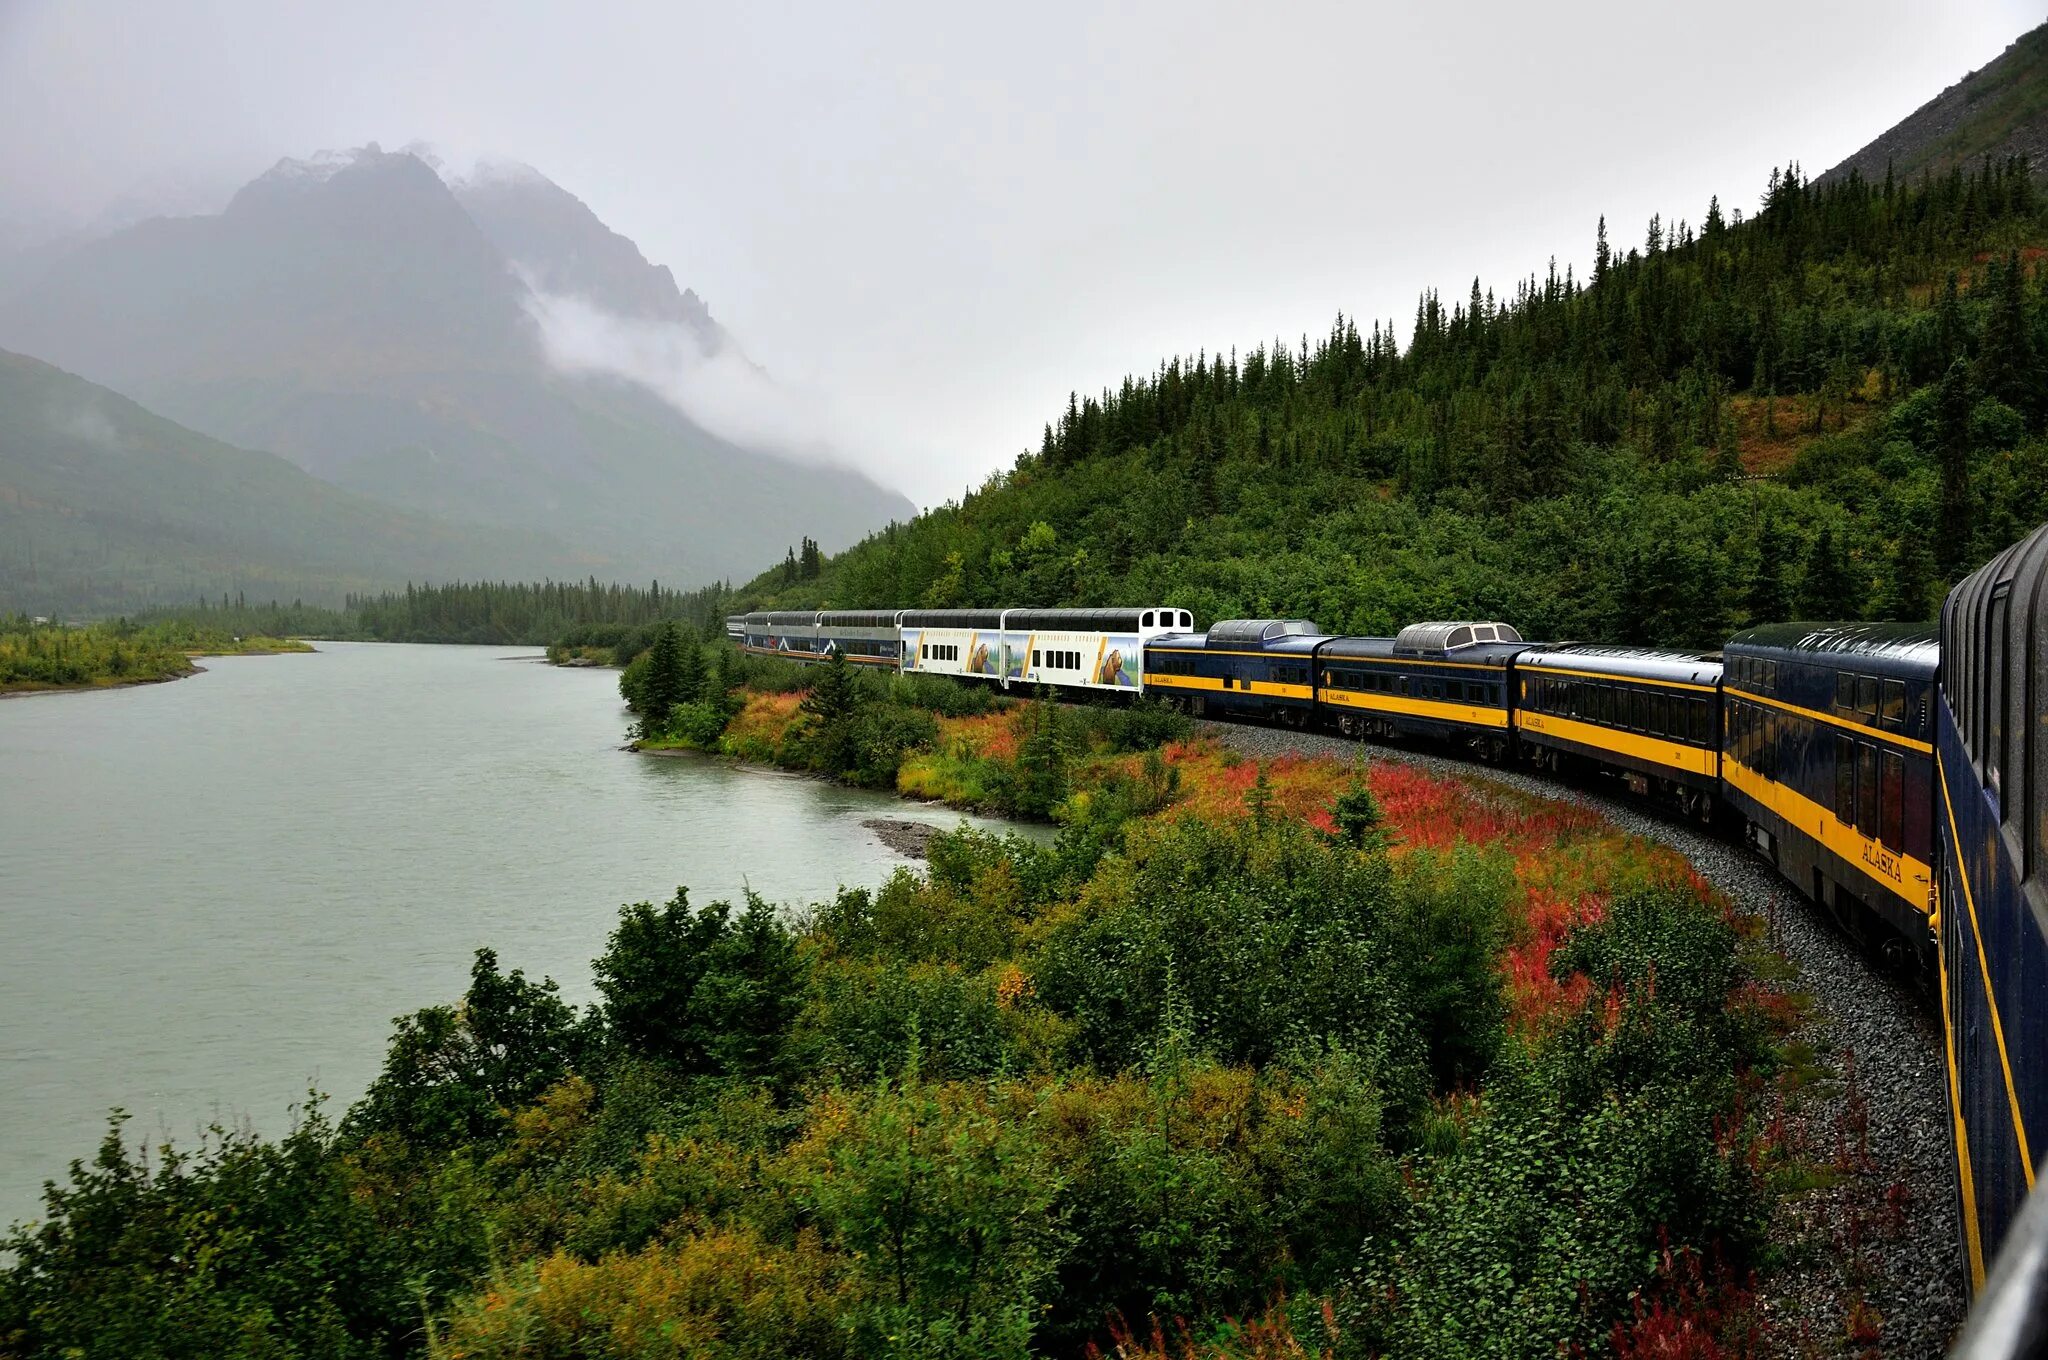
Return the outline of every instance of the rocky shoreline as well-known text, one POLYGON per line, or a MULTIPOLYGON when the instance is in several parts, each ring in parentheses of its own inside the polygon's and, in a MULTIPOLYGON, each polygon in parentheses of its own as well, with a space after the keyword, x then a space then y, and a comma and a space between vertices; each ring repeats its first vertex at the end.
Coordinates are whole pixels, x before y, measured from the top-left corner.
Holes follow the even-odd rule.
POLYGON ((885 818, 863 819, 862 826, 874 832, 881 841, 892 850, 911 859, 920 861, 927 860, 931 841, 945 829, 934 824, 903 819, 885 818))

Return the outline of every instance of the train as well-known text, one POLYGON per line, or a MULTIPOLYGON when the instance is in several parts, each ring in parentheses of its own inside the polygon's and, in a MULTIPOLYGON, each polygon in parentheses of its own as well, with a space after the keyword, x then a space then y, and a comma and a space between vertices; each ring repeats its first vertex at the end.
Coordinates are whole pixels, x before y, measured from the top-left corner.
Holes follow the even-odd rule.
POLYGON ((1232 619, 1197 631, 1191 611, 1166 604, 1131 608, 763 612, 728 617, 726 634, 746 652, 817 662, 837 654, 863 665, 1077 697, 1156 697, 1197 716, 1268 723, 1385 742, 1428 741, 1488 762, 1611 778, 1682 815, 1725 826, 1848 931, 1934 981, 1940 997, 1956 1166, 1956 1212, 1974 1292, 2019 1291, 2026 1317, 2047 1314, 2048 1198, 2014 1230, 2036 1179, 2031 1139, 2048 1135, 2048 524, 1954 587, 1936 624, 1790 623, 1751 627, 1714 652, 1529 641, 1505 621, 1416 622, 1389 638, 1330 635, 1306 618, 1232 619))

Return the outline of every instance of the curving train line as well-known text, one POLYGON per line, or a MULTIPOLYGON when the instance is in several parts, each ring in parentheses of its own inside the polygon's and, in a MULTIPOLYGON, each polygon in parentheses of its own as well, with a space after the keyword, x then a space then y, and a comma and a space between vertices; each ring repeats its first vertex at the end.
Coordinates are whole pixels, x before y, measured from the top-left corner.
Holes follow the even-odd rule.
POLYGON ((2048 1195, 2030 1206, 2038 1145, 2048 1141, 2048 525, 2040 528, 1954 588, 1938 625, 1788 623, 1750 629, 1713 653, 1529 642, 1505 622, 1414 623, 1391 638, 1333 636, 1303 619, 1228 619, 1197 632, 1190 611, 1174 608, 754 612, 727 618, 727 634, 745 651, 815 662, 838 654, 859 665, 1075 695, 1158 696, 1198 715, 1328 730, 1359 739, 1440 741, 1486 760, 1613 776, 1639 795, 1730 826, 1798 890, 1857 934, 1927 970, 1939 983, 1953 1127, 1957 1219, 1979 1301, 1958 1352, 1987 1357, 2034 1353, 2048 1344, 2048 1195))

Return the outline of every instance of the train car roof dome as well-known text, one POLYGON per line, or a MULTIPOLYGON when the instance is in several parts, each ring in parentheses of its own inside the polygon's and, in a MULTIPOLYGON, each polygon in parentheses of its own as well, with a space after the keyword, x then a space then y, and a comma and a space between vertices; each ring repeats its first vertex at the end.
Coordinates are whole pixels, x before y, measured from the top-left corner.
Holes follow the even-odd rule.
POLYGON ((1871 657, 1932 664, 1938 649, 1937 633, 1931 625, 1920 623, 1862 622, 1809 623, 1797 622, 1765 625, 1746 630, 1729 640, 1728 646, 1824 653, 1842 657, 1871 657))
POLYGON ((1412 624, 1400 630, 1393 643, 1396 655, 1439 655, 1466 647, 1486 643, 1521 643, 1523 639, 1517 630, 1509 624, 1491 621, 1442 621, 1412 624))
POLYGON ((1211 643, 1263 643, 1287 637, 1321 634, 1320 628, 1312 621, 1300 619, 1236 619, 1219 621, 1211 625, 1207 635, 1211 643))

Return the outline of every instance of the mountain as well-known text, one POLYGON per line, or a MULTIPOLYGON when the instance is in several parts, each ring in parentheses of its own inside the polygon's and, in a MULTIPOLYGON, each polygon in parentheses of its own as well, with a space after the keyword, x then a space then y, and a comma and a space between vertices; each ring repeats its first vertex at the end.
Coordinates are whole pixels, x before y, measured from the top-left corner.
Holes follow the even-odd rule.
POLYGON ((611 230, 580 200, 527 165, 488 165, 451 186, 456 198, 498 250, 541 293, 578 296, 612 315, 635 320, 685 325, 709 353, 737 347, 693 291, 679 289, 668 267, 651 264, 631 240, 611 230))
POLYGON ((763 543, 843 543, 910 511, 909 502, 844 469, 807 465, 719 438, 644 387, 617 377, 559 371, 549 363, 535 317, 536 289, 569 292, 600 314, 684 330, 695 354, 726 353, 730 341, 699 302, 573 198, 534 172, 487 177, 455 191, 419 156, 375 148, 281 163, 241 189, 218 215, 151 220, 73 249, 0 301, 0 345, 35 354, 227 443, 272 450, 335 485, 427 515, 505 530, 497 574, 537 574, 544 558, 526 547, 535 534, 568 542, 612 572, 686 582, 711 580, 752 563, 763 543))
POLYGON ((2048 23, 2017 38, 1998 58, 1957 82, 1856 153, 1818 178, 1823 185, 1840 181, 1853 170, 1867 179, 1883 180, 1888 166, 1895 176, 1910 178, 1978 163, 1984 157, 2026 156, 2037 178, 2048 177, 2048 23))
POLYGON ((1178 605, 1205 621, 1236 617, 1307 617, 1334 631, 1382 635, 1424 619, 1506 619, 1532 638, 1712 647, 1751 623, 1799 618, 1929 618, 1947 582, 2031 529, 2048 513, 2048 303, 2037 273, 2048 246, 2048 199, 2011 162, 1965 168, 1954 182, 1847 180, 1822 186, 1776 171, 1760 212, 1732 221, 1715 202, 1690 225, 1652 222, 1640 247, 1614 248, 1601 229, 1589 278, 1556 273, 1454 302, 1426 292, 1404 344, 1388 324, 1361 329, 1342 315, 1314 348, 1285 343, 1173 358, 1052 413, 1041 448, 977 491, 828 559, 771 568, 739 592, 740 608, 1178 605))
MULTIPOLYGON (((0 610, 78 613, 130 611, 240 591, 261 599, 336 601, 345 593, 427 579, 484 576, 505 554, 498 534, 444 525, 341 490, 270 454, 233 447, 184 428, 115 393, 37 360, 0 350, 0 610)), ((558 546, 533 542, 526 549, 552 575, 575 577, 591 566, 558 546)))

